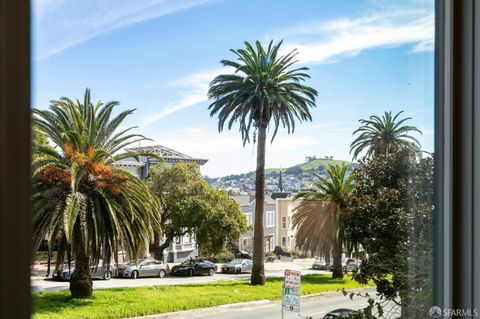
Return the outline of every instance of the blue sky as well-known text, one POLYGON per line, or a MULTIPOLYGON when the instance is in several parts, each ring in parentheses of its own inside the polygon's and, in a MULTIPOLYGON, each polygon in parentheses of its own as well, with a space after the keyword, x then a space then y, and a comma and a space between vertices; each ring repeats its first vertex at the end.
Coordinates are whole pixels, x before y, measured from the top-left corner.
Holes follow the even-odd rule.
POLYGON ((359 119, 389 111, 397 112, 403 110, 424 133, 420 138, 424 150, 433 151, 433 41, 434 31, 433 0, 409 0, 401 1, 379 0, 190 0, 146 0, 140 1, 118 0, 33 0, 33 107, 47 108, 48 101, 62 96, 81 97, 86 87, 91 88, 94 100, 120 101, 119 110, 137 108, 136 113, 125 121, 124 126, 139 126, 138 131, 154 140, 141 145, 161 144, 195 157, 208 158, 209 162, 201 169, 205 175, 216 176, 255 170, 255 145, 243 146, 237 128, 218 134, 216 119, 209 116, 206 93, 209 82, 217 75, 228 70, 221 69, 220 60, 234 58, 228 49, 242 47, 244 41, 284 40, 284 53, 298 47, 299 64, 309 67, 311 78, 307 84, 318 90, 317 107, 312 110, 313 121, 299 125, 293 136, 281 131, 273 143, 267 145, 267 167, 286 167, 303 161, 307 155, 329 156, 350 161, 349 147, 359 119))

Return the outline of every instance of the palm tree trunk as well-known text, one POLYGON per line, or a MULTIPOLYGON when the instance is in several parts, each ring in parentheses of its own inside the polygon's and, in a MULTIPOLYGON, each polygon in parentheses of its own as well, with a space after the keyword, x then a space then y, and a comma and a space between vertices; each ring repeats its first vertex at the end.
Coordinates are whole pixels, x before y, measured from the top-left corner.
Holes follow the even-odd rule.
POLYGON ((251 285, 265 285, 264 262, 264 195, 265 173, 265 163, 266 141, 266 125, 259 125, 258 130, 257 153, 256 181, 255 184, 255 213, 254 236, 253 259, 253 265, 251 279, 251 285))
POLYGON ((342 264, 341 259, 342 261, 342 247, 340 242, 337 237, 333 249, 333 267, 332 278, 343 278, 342 264))
POLYGON ((73 298, 87 298, 92 296, 92 281, 90 272, 89 257, 86 253, 85 245, 81 234, 78 234, 76 243, 77 243, 75 254, 75 268, 73 273, 70 279, 70 291, 73 298))

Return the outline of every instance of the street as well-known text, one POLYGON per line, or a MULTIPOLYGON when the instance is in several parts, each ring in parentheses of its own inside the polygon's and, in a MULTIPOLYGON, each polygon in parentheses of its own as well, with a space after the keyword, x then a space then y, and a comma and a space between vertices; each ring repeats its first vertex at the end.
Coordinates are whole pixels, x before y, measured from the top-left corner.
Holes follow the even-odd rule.
MULTIPOLYGON (((248 273, 238 275, 232 274, 223 274, 218 272, 213 276, 176 277, 169 276, 162 278, 140 278, 136 279, 122 278, 113 278, 110 280, 93 280, 93 288, 96 289, 149 286, 162 285, 176 285, 198 283, 203 283, 214 282, 224 280, 229 280, 250 279, 250 274, 248 273)), ((265 272, 267 277, 283 277, 285 269, 291 269, 300 270, 302 274, 321 273, 329 274, 330 272, 309 269, 314 259, 301 259, 291 262, 265 263, 265 272)), ((32 293, 38 292, 56 290, 65 290, 69 288, 69 282, 53 280, 49 278, 45 278, 45 269, 40 267, 31 278, 32 293)), ((217 265, 220 269, 221 264, 217 265)))
MULTIPOLYGON (((197 310, 180 312, 145 317, 149 319, 221 319, 244 319, 248 318, 277 319, 281 318, 281 309, 280 302, 259 301, 259 302, 229 305, 197 310)), ((327 313, 338 308, 361 309, 367 306, 367 298, 355 296, 352 300, 339 292, 330 292, 310 297, 302 298, 301 305, 301 318, 308 316, 317 319, 322 318, 327 313)), ((289 312, 285 312, 284 319, 290 319, 299 318, 298 313, 289 312)), ((357 291, 367 292, 371 295, 375 296, 375 289, 370 288, 368 289, 360 289, 357 291)))

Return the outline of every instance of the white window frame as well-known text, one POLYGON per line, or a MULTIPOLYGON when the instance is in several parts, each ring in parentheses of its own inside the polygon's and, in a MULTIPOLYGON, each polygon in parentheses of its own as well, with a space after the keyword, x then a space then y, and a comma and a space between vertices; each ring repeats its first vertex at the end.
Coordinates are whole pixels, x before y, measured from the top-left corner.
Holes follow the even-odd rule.
POLYGON ((247 224, 250 226, 254 225, 253 224, 252 213, 250 212, 248 213, 244 213, 246 217, 247 221, 247 224))
POLYGON ((274 227, 275 225, 275 211, 266 211, 266 215, 265 213, 266 218, 265 227, 274 227))

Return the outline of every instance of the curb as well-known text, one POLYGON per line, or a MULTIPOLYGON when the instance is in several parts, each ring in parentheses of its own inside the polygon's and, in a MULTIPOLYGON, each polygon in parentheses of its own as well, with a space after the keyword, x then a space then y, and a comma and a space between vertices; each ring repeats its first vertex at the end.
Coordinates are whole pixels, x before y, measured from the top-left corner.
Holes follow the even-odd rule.
MULTIPOLYGON (((130 319, 162 319, 195 318, 199 316, 204 315, 216 310, 222 310, 224 311, 230 309, 232 310, 245 307, 254 306, 260 306, 282 302, 279 300, 274 301, 266 299, 261 299, 263 300, 259 300, 248 302, 244 302, 221 305, 212 307, 202 308, 173 312, 166 313, 162 314, 151 315, 129 318, 130 319)), ((304 300, 315 299, 321 297, 326 297, 330 295, 340 293, 340 291, 328 291, 324 292, 300 296, 303 301, 304 300)), ((347 292, 356 292, 375 291, 375 287, 367 287, 365 288, 356 288, 346 289, 347 292)))
POLYGON ((127 318, 130 319, 163 319, 194 318, 197 316, 205 314, 217 310, 223 310, 235 308, 241 308, 247 306, 255 306, 266 305, 272 303, 272 300, 262 299, 264 300, 259 300, 248 302, 244 302, 228 304, 211 307, 194 309, 181 311, 158 314, 137 317, 127 318), (183 315, 187 315, 189 317, 183 317, 183 315))

